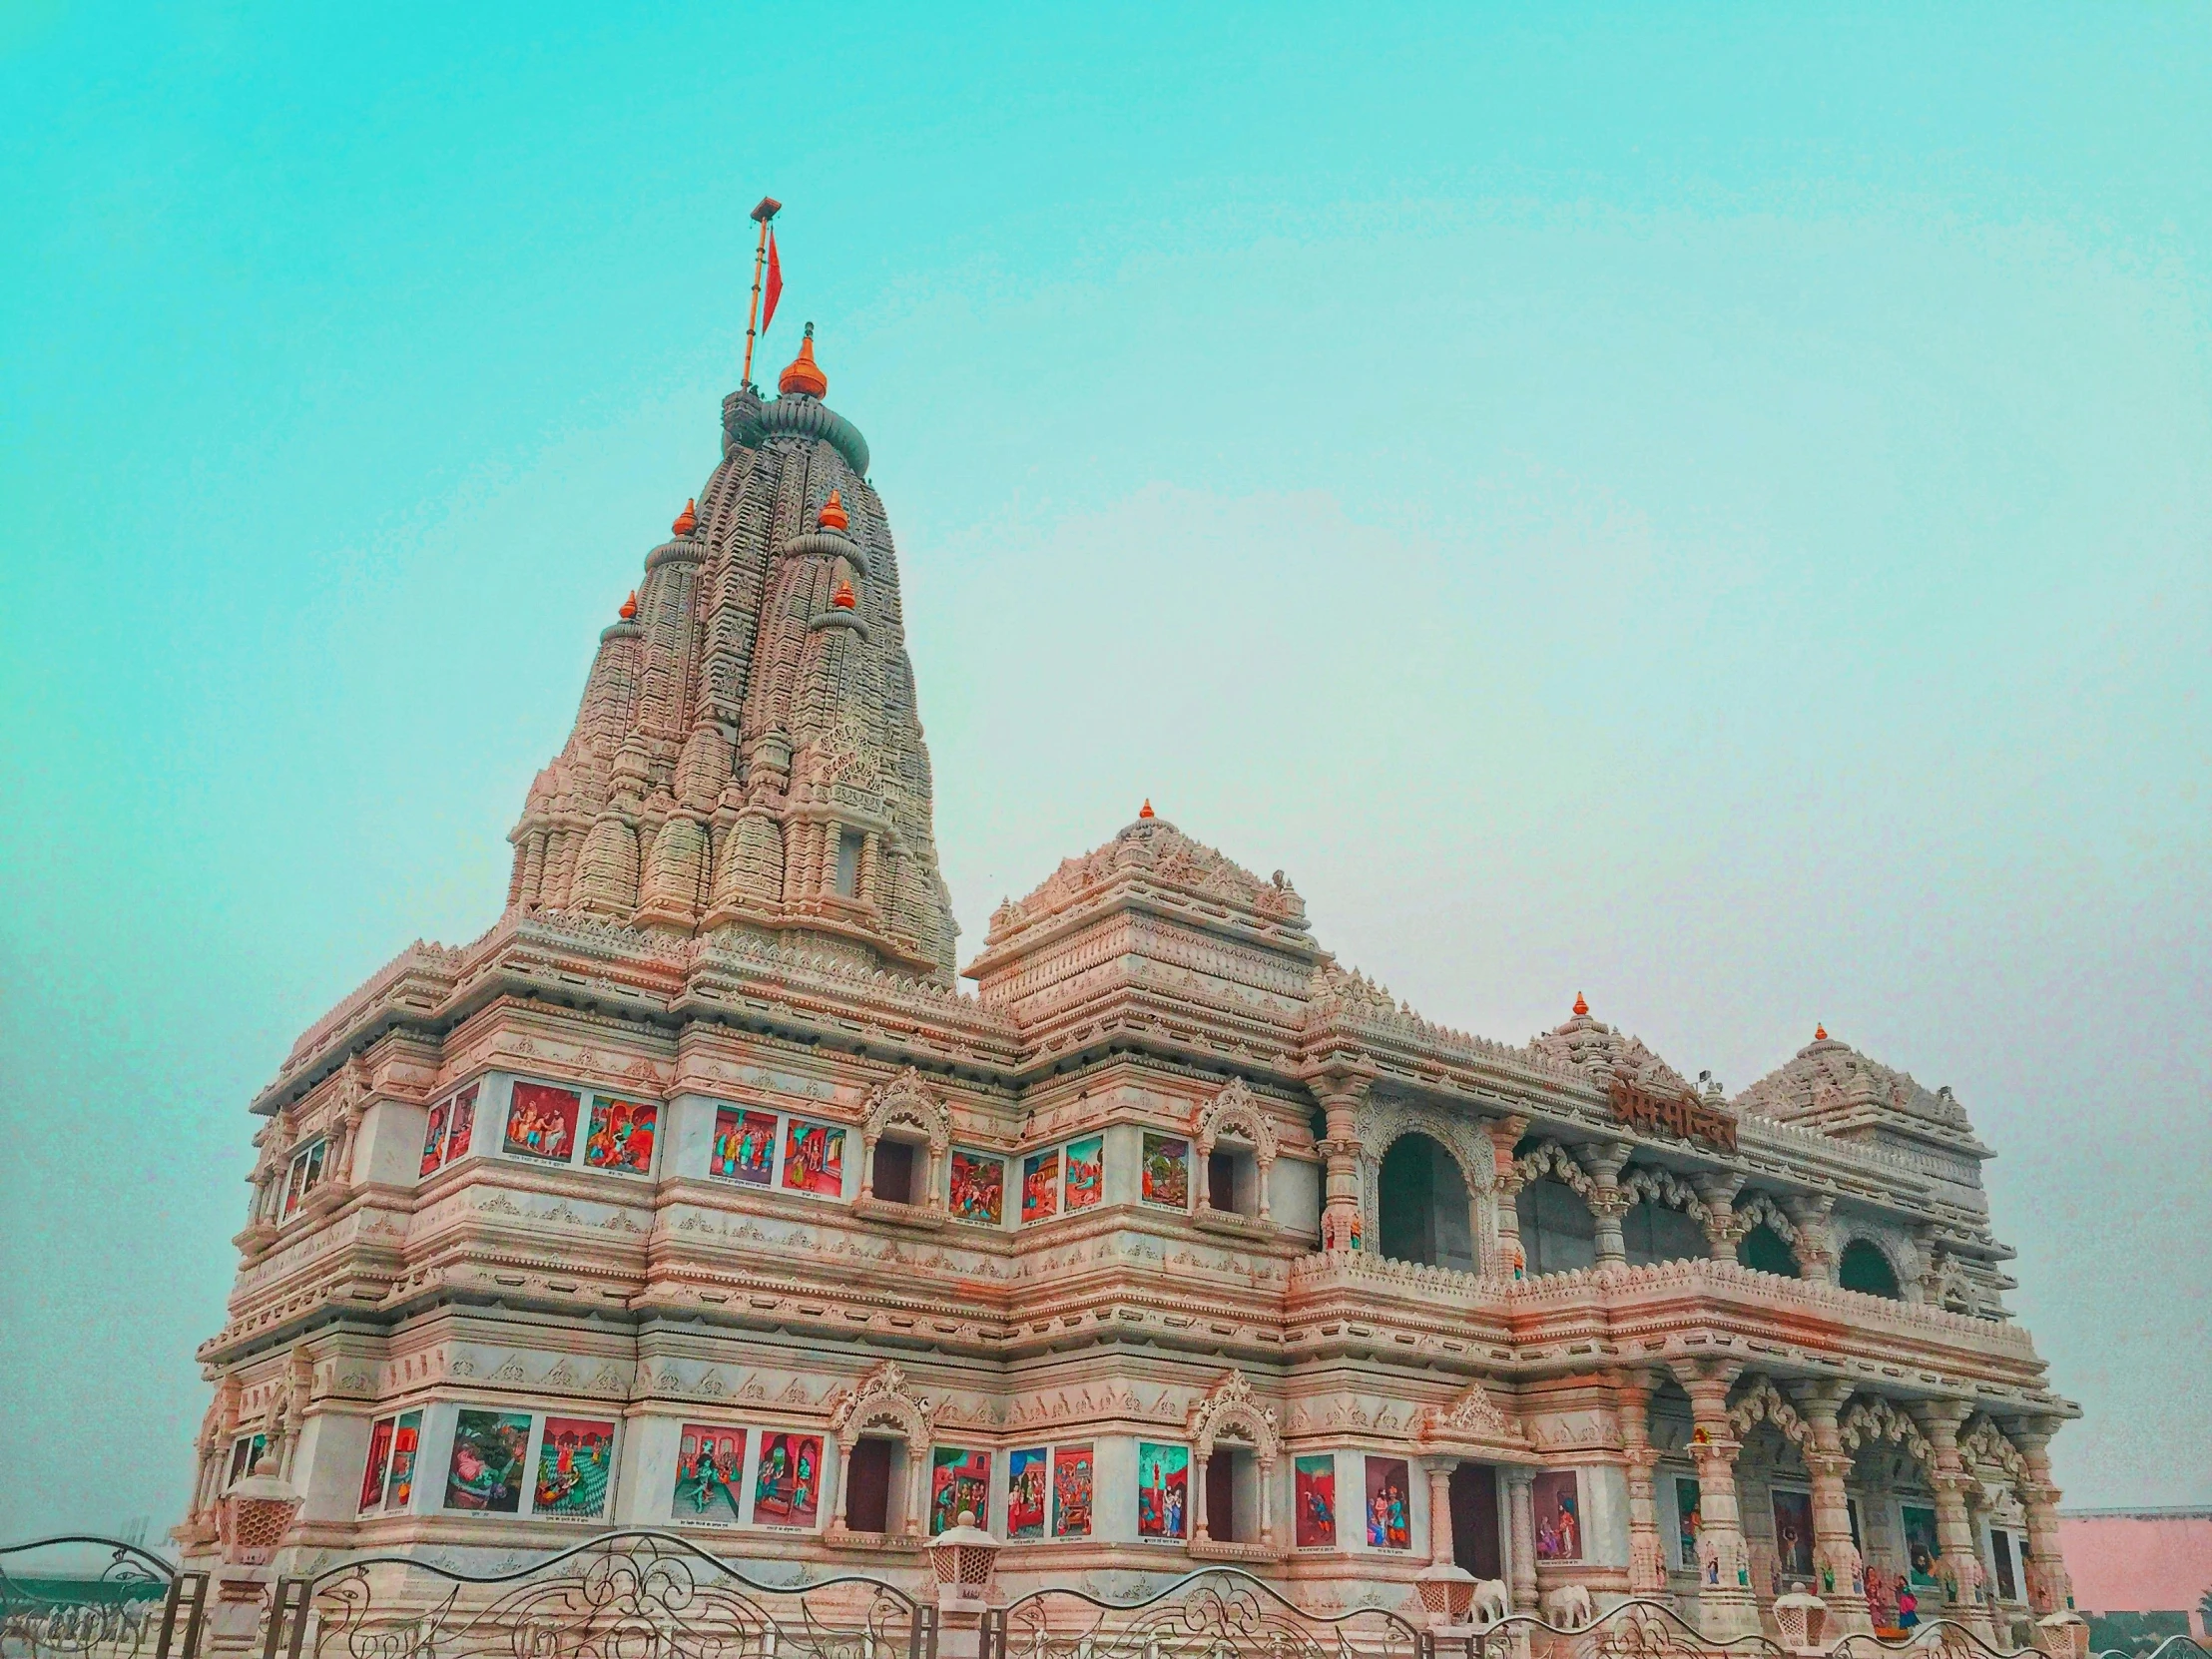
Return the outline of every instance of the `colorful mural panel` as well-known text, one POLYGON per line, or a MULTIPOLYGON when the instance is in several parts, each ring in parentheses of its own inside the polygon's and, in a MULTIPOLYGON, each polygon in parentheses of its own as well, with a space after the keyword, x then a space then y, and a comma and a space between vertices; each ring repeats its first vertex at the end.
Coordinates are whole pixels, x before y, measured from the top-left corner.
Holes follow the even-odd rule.
POLYGON ((1189 1493, 1190 1452, 1188 1446, 1138 1442, 1138 1531, 1141 1539, 1180 1539, 1185 1536, 1189 1493))
POLYGON ((1295 1537, 1298 1548, 1333 1548, 1336 1544, 1336 1459, 1333 1453, 1300 1455, 1294 1462, 1295 1537))
POLYGON ((1410 1517, 1410 1480, 1408 1462, 1403 1459, 1370 1454, 1365 1459, 1365 1484, 1368 1544, 1373 1548, 1398 1550, 1411 1548, 1410 1517))
POLYGON ((763 1188, 771 1183, 779 1118, 774 1114, 733 1107, 719 1108, 708 1170, 713 1176, 763 1188))
POLYGON ((1094 1137, 1069 1144, 1065 1154, 1065 1210, 1071 1212, 1100 1204, 1103 1193, 1103 1137, 1094 1137))
POLYGON ((1701 1524, 1701 1488, 1697 1478, 1677 1476, 1674 1481, 1675 1493, 1678 1564, 1689 1569, 1699 1568, 1698 1539, 1701 1524))
POLYGON ((1005 1171, 1005 1160, 990 1155, 954 1149, 950 1155, 949 1206, 953 1219, 982 1225, 997 1226, 1002 1224, 1005 1171))
POLYGON ((445 1495, 445 1508, 513 1514, 519 1511, 525 1475, 525 1459, 531 1426, 530 1414, 462 1408, 458 1415, 445 1495))
POLYGON ((383 1417, 373 1423, 356 1513, 366 1513, 380 1506, 388 1471, 396 1419, 383 1417))
POLYGON ((974 1451, 951 1447, 937 1447, 932 1450, 931 1469, 929 1535, 938 1536, 954 1525, 962 1512, 972 1513, 980 1527, 987 1519, 991 1454, 986 1450, 974 1451))
POLYGON ((787 1189, 831 1197, 841 1196, 843 1187, 843 1155, 846 1131, 841 1127, 794 1118, 787 1129, 784 1157, 783 1187, 787 1189))
POLYGON ((449 1165, 468 1154, 472 1145, 474 1115, 479 1086, 472 1084, 455 1096, 451 1106, 444 1162, 449 1165))
MULTIPOLYGON (((1808 1492, 1778 1490, 1771 1491, 1771 1505, 1774 1524, 1776 1572, 1786 1578, 1793 1576, 1809 1587, 1814 1573, 1811 1498, 1808 1492)), ((1779 1595, 1789 1585, 1781 1583, 1770 1592, 1779 1595)))
POLYGON ((1177 1210, 1188 1210, 1190 1201, 1190 1145, 1189 1140, 1148 1132, 1144 1134, 1140 1197, 1147 1203, 1177 1210))
POLYGON ((610 1421, 547 1416, 541 1441, 533 1508, 536 1515, 578 1519, 597 1518, 604 1512, 611 1469, 614 1424, 610 1421))
POLYGON ((820 1435, 764 1432, 755 1484, 753 1517, 754 1523, 807 1529, 816 1526, 821 1495, 823 1441, 820 1435))
POLYGON ((1907 1554, 1909 1583, 1917 1590, 1930 1591, 1940 1587, 1936 1568, 1941 1554, 1934 1508, 1907 1504, 1901 1506, 1900 1513, 1907 1554))
POLYGON ((1048 1451, 1041 1448, 1012 1450, 1009 1454, 1009 1480, 1006 1519, 1006 1537, 1018 1541, 1040 1539, 1045 1536, 1048 1504, 1048 1451))
POLYGON ((427 1176, 440 1167, 445 1158, 451 1103, 443 1101, 429 1110, 425 1137, 418 1175, 427 1176))
POLYGON ((1056 1447, 1053 1454, 1052 1515, 1052 1537, 1057 1538, 1089 1537, 1091 1530, 1094 1490, 1093 1448, 1089 1443, 1056 1447))
POLYGON ((1536 1555, 1539 1560, 1579 1561, 1582 1557, 1583 1543, 1577 1474, 1574 1470, 1540 1472, 1534 1478, 1533 1489, 1536 1535, 1536 1555))
POLYGON ((682 1428, 671 1514, 678 1520, 733 1525, 741 1519, 740 1489, 747 1441, 747 1430, 686 1423, 682 1428))
POLYGON ((595 1096, 584 1158, 588 1167, 624 1173, 648 1174, 651 1170, 658 1123, 658 1105, 595 1096))
POLYGON ((392 1447, 389 1472, 382 1506, 385 1513, 403 1512, 410 1507, 423 1412, 415 1410, 400 1414, 397 1420, 392 1447))
POLYGON ((513 1097, 507 1116, 504 1146, 506 1153, 557 1163, 568 1163, 573 1152, 581 1101, 576 1091, 517 1081, 513 1087, 513 1097))
POLYGON ((1057 1148, 1027 1156, 1023 1162, 1020 1222, 1025 1225, 1057 1214, 1060 1181, 1060 1156, 1057 1148))

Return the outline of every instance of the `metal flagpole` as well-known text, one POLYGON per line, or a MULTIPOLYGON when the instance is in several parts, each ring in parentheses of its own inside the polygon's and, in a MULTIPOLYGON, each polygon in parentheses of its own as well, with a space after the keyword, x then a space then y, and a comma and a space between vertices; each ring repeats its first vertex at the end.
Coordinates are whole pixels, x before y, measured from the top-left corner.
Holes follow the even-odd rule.
POLYGON ((743 371, 741 375, 741 388, 748 390, 754 389, 751 371, 761 298, 770 223, 782 207, 774 198, 765 197, 750 215, 760 226, 743 371))

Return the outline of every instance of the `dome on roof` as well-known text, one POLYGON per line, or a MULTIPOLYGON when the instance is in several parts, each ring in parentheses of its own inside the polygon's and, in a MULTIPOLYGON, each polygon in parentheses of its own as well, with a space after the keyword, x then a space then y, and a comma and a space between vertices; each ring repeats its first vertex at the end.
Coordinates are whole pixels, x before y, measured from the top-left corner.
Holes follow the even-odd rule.
POLYGON ((1637 1039, 1595 1019, 1588 1011, 1586 999, 1578 993, 1572 1015, 1561 1025, 1530 1039, 1530 1051, 1585 1073, 1601 1084, 1617 1076, 1660 1092, 1679 1094, 1696 1092, 1683 1075, 1637 1039))
POLYGON ((820 398, 827 393, 827 377, 814 358, 814 323, 809 321, 806 328, 798 356, 781 374, 778 384, 781 392, 802 394, 820 398))
POLYGON ((1970 1133, 1967 1114, 1947 1089, 1930 1092, 1909 1074, 1874 1061, 1841 1040, 1827 1035, 1823 1026, 1820 1035, 1779 1068, 1746 1088, 1732 1103, 1741 1111, 1788 1122, 1870 1110, 1898 1112, 1946 1129, 1970 1133))

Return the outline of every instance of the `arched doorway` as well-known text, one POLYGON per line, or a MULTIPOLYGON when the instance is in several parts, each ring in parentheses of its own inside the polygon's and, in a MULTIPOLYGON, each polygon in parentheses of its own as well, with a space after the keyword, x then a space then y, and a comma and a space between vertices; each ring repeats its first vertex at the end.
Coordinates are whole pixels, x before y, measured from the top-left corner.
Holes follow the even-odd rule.
POLYGON ((1769 1225, 1761 1223, 1752 1228, 1739 1243, 1736 1255, 1739 1264, 1750 1270, 1793 1279, 1801 1277, 1801 1270, 1787 1242, 1769 1225))
POLYGON ((1516 1209, 1527 1274, 1534 1276, 1595 1266, 1595 1220, 1582 1198, 1563 1182, 1547 1177, 1529 1182, 1516 1197, 1516 1209))
POLYGON ((1886 1255, 1870 1241, 1861 1238, 1849 1244, 1842 1253, 1838 1265, 1838 1281, 1842 1289, 1898 1300, 1902 1294, 1898 1278, 1886 1255))
POLYGON ((1387 1150, 1379 1175, 1378 1213, 1381 1254, 1394 1260, 1474 1272, 1477 1268, 1472 1233, 1468 1191, 1457 1164, 1445 1148, 1426 1135, 1411 1133, 1399 1137, 1387 1150))

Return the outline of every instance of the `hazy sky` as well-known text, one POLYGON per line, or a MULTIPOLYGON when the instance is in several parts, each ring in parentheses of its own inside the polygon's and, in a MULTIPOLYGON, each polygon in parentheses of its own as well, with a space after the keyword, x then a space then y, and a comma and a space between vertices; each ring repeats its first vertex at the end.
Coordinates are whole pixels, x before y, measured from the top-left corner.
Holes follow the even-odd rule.
POLYGON ((1986 1141, 1997 1233, 2019 1248, 2017 1306, 2085 1419, 2056 1442, 2068 1503, 2212 1501, 2212 930, 2206 699, 2212 631, 2212 15, 2205 7, 1196 8, 657 7, 614 19, 558 7, 110 8, 0 6, 0 971, 2 1535, 178 1516, 205 1394, 191 1351, 219 1326, 245 1212, 250 1099, 297 1032, 413 938, 472 939, 504 901, 508 827, 570 723, 596 636, 711 465, 742 339, 754 201, 776 193, 789 289, 767 356, 780 365, 813 317, 833 405, 866 432, 897 540, 945 866, 972 955, 991 907, 1132 819, 1139 803, 1305 893, 1321 940, 1435 1018, 1514 1042, 1565 1017, 1573 995, 1734 1092, 1828 1028, 1963 1100, 1986 1141))

